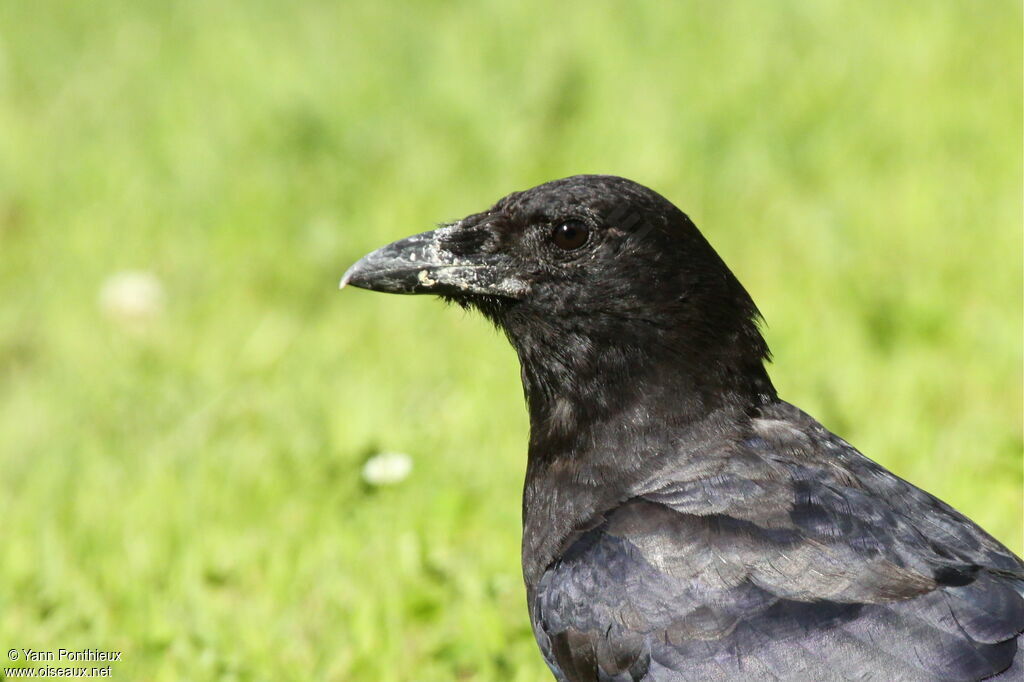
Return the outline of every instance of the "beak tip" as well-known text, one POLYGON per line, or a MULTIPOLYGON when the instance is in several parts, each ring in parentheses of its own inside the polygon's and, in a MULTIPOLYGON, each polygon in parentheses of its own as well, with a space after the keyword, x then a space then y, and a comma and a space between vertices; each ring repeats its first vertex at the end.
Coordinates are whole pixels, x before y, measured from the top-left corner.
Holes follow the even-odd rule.
POLYGON ((351 282, 355 274, 355 272, 361 261, 359 261, 346 270, 339 282, 339 290, 345 289, 351 282))

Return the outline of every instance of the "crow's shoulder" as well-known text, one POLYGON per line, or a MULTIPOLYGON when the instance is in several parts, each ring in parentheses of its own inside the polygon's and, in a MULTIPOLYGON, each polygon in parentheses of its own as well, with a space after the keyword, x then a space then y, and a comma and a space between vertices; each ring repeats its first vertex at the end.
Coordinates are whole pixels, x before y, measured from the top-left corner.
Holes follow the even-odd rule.
MULTIPOLYGON (((799 512, 812 488, 825 496, 819 500, 810 495, 811 513, 817 505, 832 514, 850 516, 847 510, 853 511, 863 521, 890 522, 883 530, 894 535, 896 540, 911 546, 919 545, 954 562, 970 563, 994 569, 1021 571, 1024 567, 1020 559, 971 520, 934 496, 906 481, 866 457, 848 443, 829 431, 812 417, 792 405, 780 401, 768 406, 751 423, 750 438, 740 445, 752 451, 769 463, 781 466, 799 494, 793 500, 799 512)), ((795 523, 807 525, 812 519, 801 519, 798 513, 792 517, 795 523)))
POLYGON ((1016 635, 1024 629, 1024 568, 1018 558, 956 511, 876 465, 797 409, 782 403, 762 412, 723 457, 706 457, 697 463, 680 458, 636 494, 594 520, 568 543, 533 591, 531 609, 539 640, 554 671, 562 680, 727 679, 980 679, 1008 668, 1017 650, 1016 635))

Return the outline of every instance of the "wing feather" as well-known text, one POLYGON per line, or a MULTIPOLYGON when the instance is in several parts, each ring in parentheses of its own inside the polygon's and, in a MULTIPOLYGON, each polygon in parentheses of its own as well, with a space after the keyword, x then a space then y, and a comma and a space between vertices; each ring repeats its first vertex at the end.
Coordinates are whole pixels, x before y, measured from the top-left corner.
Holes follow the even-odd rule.
POLYGON ((882 469, 796 410, 755 424, 755 433, 718 465, 702 465, 700 477, 688 481, 680 468, 590 523, 546 572, 533 594, 535 619, 549 663, 560 680, 639 680, 776 679, 978 680, 1007 671, 1018 654, 1024 623, 1024 563, 951 508, 882 469))

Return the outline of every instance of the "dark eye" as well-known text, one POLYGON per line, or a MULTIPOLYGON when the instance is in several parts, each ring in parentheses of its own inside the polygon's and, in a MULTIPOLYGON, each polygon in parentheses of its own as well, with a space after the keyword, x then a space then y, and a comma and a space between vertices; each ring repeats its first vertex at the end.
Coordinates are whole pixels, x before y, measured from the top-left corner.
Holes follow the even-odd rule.
POLYGON ((579 220, 568 220, 562 222, 555 227, 552 235, 552 239, 556 246, 564 250, 571 250, 576 249, 582 246, 587 242, 589 235, 589 228, 586 224, 579 220))

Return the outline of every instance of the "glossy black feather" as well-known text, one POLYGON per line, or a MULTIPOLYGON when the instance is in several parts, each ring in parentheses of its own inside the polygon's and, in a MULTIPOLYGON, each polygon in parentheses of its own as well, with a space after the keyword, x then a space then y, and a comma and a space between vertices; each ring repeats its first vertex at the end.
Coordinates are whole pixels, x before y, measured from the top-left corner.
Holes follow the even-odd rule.
POLYGON ((1016 636, 1024 627, 1024 600, 1020 596, 1021 562, 967 520, 929 496, 910 496, 920 506, 893 509, 880 494, 905 494, 913 487, 868 461, 793 407, 778 402, 759 411, 739 445, 723 444, 723 463, 701 486, 684 474, 661 476, 653 491, 644 490, 602 514, 602 524, 576 537, 545 572, 535 591, 534 618, 556 675, 566 680, 614 679, 631 667, 644 673, 628 679, 984 679, 1008 668, 1017 649, 1016 636), (764 489, 790 498, 760 518, 750 508, 753 464, 746 457, 762 458, 764 489), (961 523, 970 541, 938 552, 921 527, 961 523), (855 478, 836 470, 835 462, 845 460, 871 474, 855 478), (617 649, 616 659, 601 653, 617 649))

